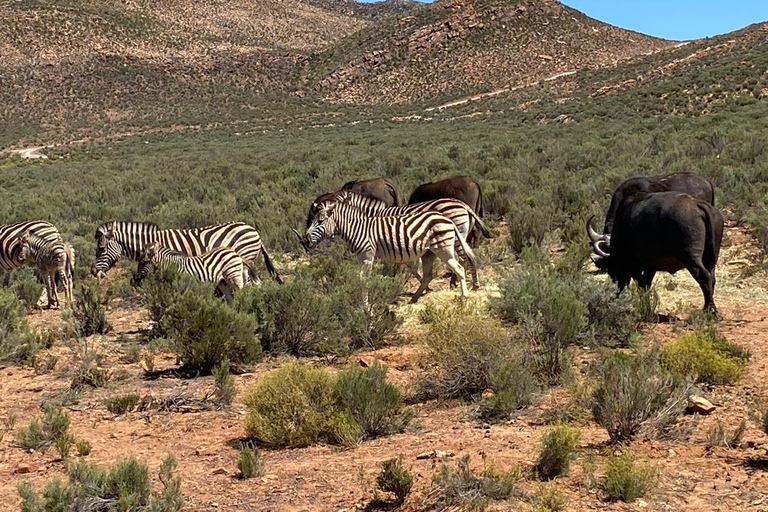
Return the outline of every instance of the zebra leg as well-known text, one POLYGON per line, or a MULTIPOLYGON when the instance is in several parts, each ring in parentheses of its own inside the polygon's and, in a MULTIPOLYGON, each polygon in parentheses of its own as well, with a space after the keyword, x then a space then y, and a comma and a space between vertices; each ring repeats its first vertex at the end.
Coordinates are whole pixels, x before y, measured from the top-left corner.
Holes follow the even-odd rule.
POLYGON ((415 303, 428 287, 433 277, 433 265, 436 257, 433 251, 427 251, 422 255, 423 277, 419 287, 411 299, 410 303, 415 303))
POLYGON ((66 270, 60 273, 60 281, 64 289, 64 294, 65 306, 71 307, 72 303, 72 285, 71 278, 67 274, 66 270))
POLYGON ((57 289, 55 281, 55 273, 53 274, 47 274, 45 280, 46 278, 46 288, 48 296, 48 310, 54 306, 59 307, 59 301, 57 289))
MULTIPOLYGON (((477 273, 477 268, 473 261, 466 254, 461 243, 458 239, 455 245, 455 254, 468 262, 468 267, 470 275, 472 279, 472 287, 473 291, 479 289, 479 281, 477 273)), ((458 276, 453 272, 451 280, 451 287, 455 288, 458 283, 458 276)))
POLYGON ((462 297, 468 296, 468 291, 466 283, 465 274, 464 268, 459 264, 451 250, 448 250, 439 255, 449 268, 459 277, 461 286, 461 291, 462 297))

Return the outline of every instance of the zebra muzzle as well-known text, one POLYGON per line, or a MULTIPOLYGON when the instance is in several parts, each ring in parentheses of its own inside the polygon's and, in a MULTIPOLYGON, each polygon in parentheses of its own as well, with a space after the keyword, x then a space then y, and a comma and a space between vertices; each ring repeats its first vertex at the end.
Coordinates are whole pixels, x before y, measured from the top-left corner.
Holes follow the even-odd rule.
POLYGON ((293 231, 296 235, 299 240, 300 243, 306 252, 309 250, 309 245, 307 240, 303 237, 301 235, 296 229, 293 229, 293 231))

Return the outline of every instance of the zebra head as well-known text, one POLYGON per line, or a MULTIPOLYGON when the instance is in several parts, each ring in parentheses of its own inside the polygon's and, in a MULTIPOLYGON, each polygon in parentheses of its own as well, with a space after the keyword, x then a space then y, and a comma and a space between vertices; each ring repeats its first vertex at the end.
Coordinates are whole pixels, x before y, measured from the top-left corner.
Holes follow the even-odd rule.
POLYGON ((156 257, 158 250, 158 243, 152 243, 141 251, 139 257, 137 271, 132 277, 131 284, 135 286, 139 285, 141 281, 147 277, 156 267, 156 257))
POLYGON ((34 248, 32 244, 31 235, 30 231, 26 231, 25 233, 17 238, 18 244, 19 249, 18 258, 19 263, 24 264, 31 258, 34 256, 33 251, 34 248))
POLYGON ((333 215, 337 206, 337 201, 327 201, 320 204, 317 212, 311 224, 308 228, 303 238, 300 237, 305 248, 310 249, 315 246, 324 239, 332 237, 335 233, 336 229, 336 224, 333 215))

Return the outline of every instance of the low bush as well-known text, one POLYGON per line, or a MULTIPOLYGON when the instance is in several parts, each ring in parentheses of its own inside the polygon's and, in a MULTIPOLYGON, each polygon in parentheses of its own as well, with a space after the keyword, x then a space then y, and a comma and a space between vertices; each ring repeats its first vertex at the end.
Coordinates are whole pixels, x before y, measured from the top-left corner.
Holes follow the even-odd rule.
POLYGON ((707 437, 707 444, 711 447, 717 447, 736 448, 741 445, 743 436, 746 430, 746 421, 742 420, 737 428, 733 432, 729 434, 721 421, 719 421, 708 430, 707 437))
POLYGON ((552 384, 559 384, 570 369, 570 360, 569 347, 584 337, 588 326, 587 309, 577 295, 575 282, 573 277, 558 274, 545 267, 534 267, 514 274, 502 283, 501 296, 491 302, 491 309, 503 319, 521 326, 525 336, 535 347, 532 361, 542 379, 552 384))
POLYGON ((132 411, 136 408, 140 401, 139 394, 134 393, 122 395, 113 397, 109 397, 102 400, 103 404, 109 412, 115 415, 122 415, 132 411))
POLYGON ((0 271, 0 285, 4 288, 10 288, 28 311, 35 308, 43 292, 44 287, 36 275, 33 267, 25 265, 11 270, 6 270, 0 271))
POLYGON ((636 283, 632 283, 629 288, 630 293, 632 300, 633 306, 636 312, 639 321, 652 323, 657 321, 657 313, 660 302, 660 299, 654 287, 644 289, 636 285, 636 283))
POLYGON ((485 398, 481 401, 478 413, 480 419, 487 421, 499 421, 508 419, 511 413, 530 405, 533 396, 539 388, 538 382, 533 374, 522 365, 514 361, 503 360, 492 366, 488 378, 489 387, 493 392, 492 396, 485 398))
POLYGON ((85 359, 80 365, 73 376, 69 387, 74 390, 81 391, 87 387, 96 388, 106 387, 112 377, 112 372, 106 369, 98 368, 85 359))
POLYGON ((261 358, 261 346, 255 333, 256 325, 251 317, 232 308, 222 301, 213 297, 202 296, 191 290, 181 294, 168 306, 160 323, 164 331, 168 333, 173 351, 178 355, 185 367, 208 373, 225 359, 236 365, 253 363, 261 358))
POLYGON ((245 423, 246 433, 260 443, 269 446, 303 447, 321 441, 333 444, 351 445, 356 443, 362 434, 361 428, 340 405, 334 376, 326 371, 301 364, 288 364, 262 377, 245 395, 244 401, 249 410, 245 423))
POLYGON ((79 456, 86 456, 90 454, 92 450, 92 446, 90 442, 86 440, 80 439, 75 442, 77 452, 79 456))
POLYGON ((667 431, 673 426, 684 409, 688 398, 692 390, 690 382, 669 375, 660 368, 655 354, 651 353, 632 356, 617 352, 608 355, 598 368, 598 382, 593 394, 592 414, 596 422, 606 429, 612 442, 623 442, 631 439, 640 432, 643 427, 649 424, 648 435, 659 435, 667 431))
POLYGON ((212 372, 214 377, 215 387, 215 400, 221 405, 226 406, 231 405, 236 393, 236 388, 233 376, 230 373, 230 365, 228 359, 224 359, 220 364, 214 367, 212 372))
POLYGON ((535 473, 541 478, 545 480, 550 480, 567 472, 571 461, 575 458, 578 445, 580 441, 580 431, 576 428, 563 423, 553 425, 547 428, 542 438, 540 454, 534 468, 535 473))
POLYGON ((141 286, 145 295, 145 301, 153 326, 153 334, 156 338, 168 335, 164 331, 161 321, 168 307, 183 293, 191 290, 202 296, 212 296, 212 286, 207 283, 202 283, 190 275, 185 273, 179 272, 175 265, 159 265, 153 273, 143 280, 141 286))
POLYGON ((68 414, 60 408, 50 407, 45 410, 43 417, 36 417, 31 420, 28 426, 20 429, 16 432, 16 439, 20 446, 26 449, 32 449, 38 451, 44 451, 53 444, 54 444, 59 437, 67 435, 70 424, 70 419, 68 414))
POLYGON ((342 406, 348 411, 350 415, 360 426, 365 437, 373 438, 402 431, 412 418, 412 411, 403 411, 403 400, 400 391, 386 380, 386 367, 375 361, 369 368, 353 367, 338 374, 336 385, 342 406))
POLYGON ((715 385, 734 383, 740 379, 749 360, 749 352, 737 345, 730 343, 721 337, 714 336, 708 329, 691 333, 687 333, 664 345, 661 351, 661 366, 672 373, 693 378, 697 381, 715 385))
POLYGON ((263 476, 265 470, 263 457, 259 448, 252 443, 243 443, 240 448, 237 463, 237 467, 240 473, 240 477, 243 479, 249 479, 255 477, 263 476))
POLYGON ((531 508, 528 512, 559 512, 564 509, 567 502, 565 497, 563 495, 554 485, 548 484, 542 484, 539 488, 534 496, 535 507, 531 508))
POLYGON ((396 458, 386 460, 381 463, 381 471, 376 478, 376 485, 378 489, 384 492, 389 492, 395 494, 395 504, 402 504, 411 490, 413 483, 413 475, 402 465, 403 457, 401 455, 396 458))
POLYGON ((75 510, 92 510, 95 503, 106 505, 104 509, 117 510, 124 512, 138 512, 149 510, 156 512, 178 512, 184 503, 180 488, 180 478, 174 475, 177 460, 169 454, 161 464, 159 475, 163 490, 157 493, 152 493, 147 466, 134 458, 120 459, 110 468, 106 469, 84 461, 80 461, 67 465, 69 483, 63 483, 57 478, 48 483, 44 489, 42 499, 36 494, 29 482, 22 482, 17 489, 22 498, 21 509, 25 512, 41 512, 75 510))
POLYGON ((510 332, 496 320, 469 310, 460 303, 452 303, 442 307, 431 307, 421 317, 430 321, 420 340, 429 349, 430 359, 434 364, 434 370, 428 372, 420 384, 420 394, 427 398, 467 398, 481 393, 491 386, 490 378, 493 371, 499 370, 502 361, 510 361, 512 365, 521 350, 519 342, 514 342, 510 332))
POLYGON ((105 291, 97 281, 90 280, 79 283, 75 286, 74 295, 75 304, 71 312, 66 314, 73 332, 76 336, 86 337, 96 334, 107 334, 112 328, 106 317, 106 306, 107 300, 105 291))
POLYGON ((69 433, 64 434, 60 435, 54 440, 54 444, 59 454, 59 459, 66 462, 69 458, 69 454, 76 441, 75 437, 69 433))
POLYGON ((518 467, 513 467, 506 471, 500 471, 486 463, 484 471, 479 475, 474 474, 469 466, 470 457, 467 455, 458 460, 456 470, 452 470, 446 465, 442 465, 438 473, 434 475, 432 484, 426 495, 424 504, 426 508, 439 510, 451 507, 455 507, 465 510, 481 511, 486 509, 491 501, 500 501, 508 498, 513 494, 515 482, 520 478, 520 471, 518 467))
POLYGON ((598 345, 617 345, 623 347, 631 345, 638 335, 636 328, 638 317, 631 295, 626 293, 616 296, 616 285, 609 281, 601 282, 591 279, 581 279, 576 293, 587 308, 587 321, 590 337, 598 345))
POLYGON ((645 495, 656 479, 657 473, 656 469, 649 464, 638 463, 630 451, 626 450, 609 460, 605 471, 604 489, 611 500, 618 500, 626 502, 631 502, 645 495))
POLYGON ((7 361, 25 364, 32 364, 37 353, 50 341, 47 336, 41 337, 31 332, 24 317, 25 311, 23 305, 12 291, 0 287, 0 361, 7 361))

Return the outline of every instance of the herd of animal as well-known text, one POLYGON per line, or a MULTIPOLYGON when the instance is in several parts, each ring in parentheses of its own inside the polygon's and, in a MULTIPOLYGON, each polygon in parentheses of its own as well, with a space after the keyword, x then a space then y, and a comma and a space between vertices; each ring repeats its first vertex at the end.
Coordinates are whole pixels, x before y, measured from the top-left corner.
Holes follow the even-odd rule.
MULTIPOLYGON (((452 282, 460 285, 462 297, 468 295, 464 262, 470 274, 473 290, 479 286, 474 251, 480 236, 492 237, 483 220, 482 188, 476 181, 463 175, 419 186, 406 203, 392 183, 382 178, 351 181, 337 191, 320 196, 311 203, 304 233, 294 230, 302 246, 308 251, 324 239, 341 238, 362 264, 364 272, 370 272, 375 260, 401 264, 421 259, 423 273, 413 303, 428 289, 435 259, 440 258, 452 272, 452 282)), ((713 184, 693 172, 685 172, 656 177, 628 179, 619 185, 613 194, 602 233, 592 228, 592 218, 586 222, 592 249, 591 258, 597 268, 608 273, 621 292, 633 278, 641 288, 650 287, 656 272, 672 272, 686 268, 702 288, 705 309, 714 310, 715 269, 723 233, 723 216, 714 206, 713 184)), ((214 283, 218 293, 231 303, 235 291, 258 280, 252 263, 261 254, 267 270, 276 281, 282 282, 256 228, 245 223, 234 222, 187 229, 160 229, 152 223, 109 221, 96 229, 96 257, 91 267, 92 275, 101 278, 124 256, 139 262, 132 283, 138 284, 160 263, 170 264, 202 281, 214 283)), ((63 286, 66 304, 72 304, 74 249, 62 240, 57 228, 47 221, 29 221, 0 226, 0 266, 6 270, 33 263, 46 287, 49 307, 58 306, 57 282, 63 286)))

